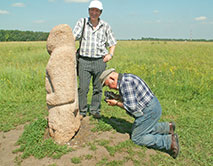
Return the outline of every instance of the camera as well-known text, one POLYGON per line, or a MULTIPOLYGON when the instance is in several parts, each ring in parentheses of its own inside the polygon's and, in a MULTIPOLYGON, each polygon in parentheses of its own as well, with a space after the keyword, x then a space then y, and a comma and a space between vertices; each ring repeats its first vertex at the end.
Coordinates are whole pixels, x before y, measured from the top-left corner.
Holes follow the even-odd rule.
POLYGON ((115 93, 111 91, 105 91, 104 94, 105 98, 104 101, 107 102, 106 100, 110 99, 114 99, 117 100, 122 101, 122 99, 120 95, 115 93))

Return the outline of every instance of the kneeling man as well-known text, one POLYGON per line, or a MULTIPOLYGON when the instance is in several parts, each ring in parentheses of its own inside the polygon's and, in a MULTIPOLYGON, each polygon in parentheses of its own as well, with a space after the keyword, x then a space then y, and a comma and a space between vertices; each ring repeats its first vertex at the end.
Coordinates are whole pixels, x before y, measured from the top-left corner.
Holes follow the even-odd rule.
POLYGON ((113 68, 104 71, 100 76, 100 80, 103 86, 107 86, 111 89, 115 89, 119 91, 119 95, 121 96, 122 100, 108 99, 107 102, 110 106, 118 106, 121 108, 125 109, 128 114, 135 118, 132 130, 131 137, 132 141, 137 144, 160 150, 165 150, 174 158, 178 157, 180 146, 179 148, 178 135, 174 133, 175 129, 175 122, 158 122, 161 116, 162 111, 161 106, 158 100, 151 90, 145 82, 144 80, 135 75, 131 74, 123 73, 125 74, 117 73, 113 68))

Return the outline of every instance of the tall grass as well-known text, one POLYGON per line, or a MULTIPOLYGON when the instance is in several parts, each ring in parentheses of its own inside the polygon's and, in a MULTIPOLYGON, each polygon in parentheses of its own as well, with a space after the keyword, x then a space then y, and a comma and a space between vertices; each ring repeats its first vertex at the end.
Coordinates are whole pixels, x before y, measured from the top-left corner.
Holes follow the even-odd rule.
MULTIPOLYGON (((180 138, 181 150, 180 156, 175 161, 169 158, 165 158, 160 152, 153 156, 151 165, 161 164, 166 165, 186 165, 186 163, 192 165, 211 165, 213 161, 212 141, 213 133, 213 43, 191 42, 174 42, 132 41, 119 41, 113 59, 107 63, 108 68, 114 67, 118 72, 125 73, 132 73, 137 75, 144 79, 158 98, 163 108, 163 113, 161 121, 175 121, 177 126, 177 132, 180 138)), ((0 131, 8 131, 16 127, 17 125, 24 124, 33 120, 40 116, 45 117, 47 113, 45 97, 46 96, 44 80, 45 76, 45 68, 49 57, 45 47, 46 42, 25 42, 21 43, 0 43, 0 131)), ((107 106, 102 100, 102 115, 105 117, 99 121, 95 130, 101 130, 106 131, 116 127, 118 132, 127 132, 131 126, 129 124, 134 121, 122 109, 107 106), (111 118, 116 119, 115 123, 109 120, 111 118)), ((89 100, 91 99, 91 92, 90 90, 89 100)), ((107 89, 105 86, 103 90, 107 89)))
MULTIPOLYGON (((180 136, 181 151, 180 158, 190 161, 192 165, 210 165, 213 161, 213 152, 210 147, 213 147, 212 139, 213 135, 213 55, 213 43, 189 42, 142 42, 136 41, 134 42, 124 41, 119 43, 116 49, 116 53, 113 60, 108 63, 108 68, 115 67, 119 73, 132 73, 137 75, 144 79, 148 84, 160 101, 163 109, 163 115, 160 121, 169 121, 174 120, 177 125, 177 131, 180 136)), ((107 109, 111 109, 108 106, 107 109)))
POLYGON ((30 43, 24 42, 16 43, 10 42, 12 43, 0 43, 0 107, 1 108, 0 115, 0 130, 7 131, 12 129, 16 126, 24 123, 33 120, 40 115, 46 115, 47 113, 45 106, 45 90, 44 85, 45 71, 45 67, 49 57, 46 51, 45 44, 44 42, 28 42, 30 43))
POLYGON ((187 106, 191 108, 198 107, 204 107, 208 109, 212 108, 213 84, 213 43, 181 42, 141 42, 137 41, 133 42, 124 41, 119 43, 116 52, 117 56, 115 55, 113 60, 108 63, 108 68, 112 67, 116 68, 118 72, 123 72, 136 74, 145 80, 159 99, 166 102, 165 107, 171 106, 172 108, 178 104, 187 106))

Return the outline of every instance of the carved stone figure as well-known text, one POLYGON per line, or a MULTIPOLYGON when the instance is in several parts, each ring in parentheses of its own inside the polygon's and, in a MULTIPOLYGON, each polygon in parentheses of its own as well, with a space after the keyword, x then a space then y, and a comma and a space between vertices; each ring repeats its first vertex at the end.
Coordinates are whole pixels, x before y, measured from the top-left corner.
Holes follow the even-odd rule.
POLYGON ((47 50, 50 55, 50 58, 46 67, 46 89, 47 93, 46 97, 46 101, 48 108, 49 113, 48 118, 49 132, 50 136, 54 138, 54 140, 60 144, 63 144, 69 141, 76 133, 80 127, 80 117, 78 107, 78 100, 77 81, 76 64, 75 47, 75 43, 71 28, 65 24, 61 24, 53 28, 50 33, 47 40, 47 50))

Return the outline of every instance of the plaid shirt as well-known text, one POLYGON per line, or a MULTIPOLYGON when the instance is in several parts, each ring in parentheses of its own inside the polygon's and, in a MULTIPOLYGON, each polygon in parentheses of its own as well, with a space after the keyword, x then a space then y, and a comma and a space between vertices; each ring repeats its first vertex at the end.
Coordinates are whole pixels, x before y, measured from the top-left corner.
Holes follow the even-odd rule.
MULTIPOLYGON (((84 32, 82 39, 80 53, 81 56, 95 58, 99 58, 108 54, 107 46, 111 47, 117 43, 113 33, 109 24, 103 21, 104 20, 99 20, 99 22, 96 28, 94 30, 89 18, 86 18, 86 22, 84 32)), ((79 40, 81 36, 82 30, 83 30, 84 18, 81 18, 76 24, 74 28, 73 33, 77 41, 78 40, 79 40)))
POLYGON ((128 74, 124 73, 119 83, 119 92, 120 94, 123 98, 123 102, 125 110, 129 113, 134 116, 141 114, 142 116, 143 112, 142 111, 151 100, 154 96, 154 95, 146 83, 140 78, 139 77, 132 74, 128 74))

